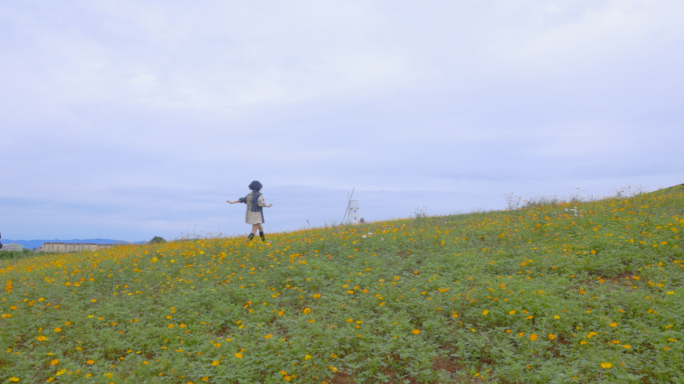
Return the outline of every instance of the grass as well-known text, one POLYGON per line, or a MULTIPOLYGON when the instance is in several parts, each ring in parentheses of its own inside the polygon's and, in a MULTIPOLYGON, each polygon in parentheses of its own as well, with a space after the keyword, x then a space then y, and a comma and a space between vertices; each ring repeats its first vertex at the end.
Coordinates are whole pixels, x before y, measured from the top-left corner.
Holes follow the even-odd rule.
POLYGON ((684 383, 684 290, 684 257, 681 233, 684 228, 684 186, 626 198, 530 204, 516 210, 430 217, 313 229, 269 236, 270 244, 238 238, 217 238, 120 247, 94 253, 47 255, 0 261, 0 281, 5 286, 0 295, 0 381, 26 383, 336 383, 577 383, 600 382, 641 383, 684 383))

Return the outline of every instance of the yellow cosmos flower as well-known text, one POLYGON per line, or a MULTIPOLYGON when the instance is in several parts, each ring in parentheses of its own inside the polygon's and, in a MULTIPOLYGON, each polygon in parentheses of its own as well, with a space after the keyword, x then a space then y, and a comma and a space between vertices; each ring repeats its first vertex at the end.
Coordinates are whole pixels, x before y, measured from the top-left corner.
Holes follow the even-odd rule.
POLYGON ((214 366, 216 366, 220 364, 220 361, 218 360, 214 360, 211 365, 214 366))
POLYGON ((487 310, 483 310, 482 314, 484 315, 488 315, 489 311, 487 310))
POLYGON ((303 313, 305 314, 309 314, 311 311, 311 309, 307 307, 308 308, 304 308, 303 313))
POLYGON ((268 334, 264 336, 265 339, 269 339, 274 335, 270 334, 268 334))
POLYGON ((613 367, 612 363, 608 362, 603 362, 605 363, 601 363, 600 366, 605 369, 609 369, 613 367))
POLYGON ((234 356, 239 359, 242 359, 243 357, 244 356, 240 353, 235 353, 234 356))
POLYGON ((530 334, 529 338, 530 338, 531 341, 536 341, 538 337, 538 335, 536 334, 530 334))
POLYGON ((549 333, 551 334, 548 334, 549 339, 551 340, 555 340, 556 338, 556 337, 553 333, 549 333))
POLYGON ((421 332, 421 330, 417 329, 412 330, 412 333, 415 334, 420 334, 421 332))
POLYGON ((41 335, 36 338, 39 341, 46 341, 47 339, 47 337, 43 335, 41 335))

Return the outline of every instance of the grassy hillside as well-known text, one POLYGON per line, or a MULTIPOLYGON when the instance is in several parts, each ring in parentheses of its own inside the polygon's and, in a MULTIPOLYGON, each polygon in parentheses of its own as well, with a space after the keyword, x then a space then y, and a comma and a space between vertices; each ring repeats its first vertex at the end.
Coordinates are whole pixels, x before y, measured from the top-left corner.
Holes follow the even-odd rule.
POLYGON ((684 281, 684 187, 634 197, 570 204, 529 204, 521 210, 411 219, 307 230, 270 236, 270 244, 238 238, 222 238, 139 246, 124 246, 96 253, 50 255, 0 262, 0 281, 5 286, 0 295, 0 381, 26 383, 279 383, 283 382, 312 383, 571 383, 604 382, 643 383, 684 382, 684 281))

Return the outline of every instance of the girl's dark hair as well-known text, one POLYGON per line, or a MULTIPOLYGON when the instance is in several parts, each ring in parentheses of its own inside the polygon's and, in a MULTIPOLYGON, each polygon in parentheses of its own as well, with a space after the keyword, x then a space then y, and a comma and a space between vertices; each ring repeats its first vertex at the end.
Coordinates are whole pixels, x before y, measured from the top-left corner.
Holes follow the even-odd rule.
POLYGON ((248 187, 249 187, 250 190, 259 191, 262 189, 262 184, 258 181, 254 180, 256 181, 251 182, 248 187))

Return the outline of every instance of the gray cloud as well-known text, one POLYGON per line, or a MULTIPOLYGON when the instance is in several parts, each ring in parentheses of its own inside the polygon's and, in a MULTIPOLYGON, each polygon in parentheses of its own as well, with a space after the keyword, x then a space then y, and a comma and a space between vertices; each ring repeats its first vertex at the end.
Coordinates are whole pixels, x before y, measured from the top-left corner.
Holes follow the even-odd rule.
POLYGON ((588 194, 609 193, 622 186, 636 184, 656 188, 682 183, 684 158, 677 154, 684 135, 681 102, 684 30, 684 3, 677 1, 529 1, 517 2, 348 2, 204 2, 189 4, 161 2, 73 2, 68 4, 0 3, 0 93, 1 149, 0 229, 9 238, 102 237, 142 240, 158 235, 170 238, 193 231, 234 234, 245 232, 241 209, 224 202, 243 195, 250 180, 260 179, 274 207, 266 213, 270 230, 284 230, 341 220, 347 192, 355 186, 366 220, 411 216, 420 205, 437 214, 503 207, 505 193, 566 195, 579 189, 588 194))

